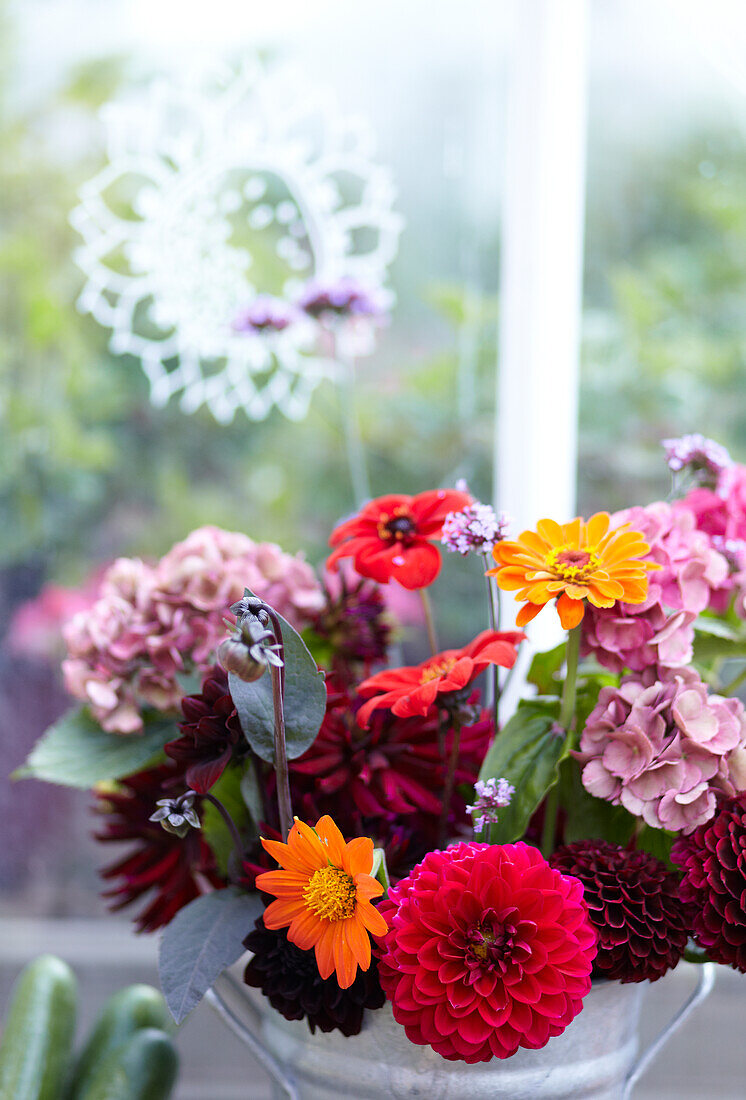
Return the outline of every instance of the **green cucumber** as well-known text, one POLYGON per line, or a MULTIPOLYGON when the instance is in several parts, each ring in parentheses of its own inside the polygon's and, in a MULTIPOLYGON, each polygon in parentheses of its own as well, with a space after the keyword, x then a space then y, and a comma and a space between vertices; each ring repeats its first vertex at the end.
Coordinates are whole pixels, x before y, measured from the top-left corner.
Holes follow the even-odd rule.
POLYGON ((0 1100, 59 1100, 62 1094, 74 1031, 77 1001, 77 983, 74 975, 65 962, 51 955, 44 955, 35 960, 24 969, 15 984, 0 1047, 0 1100))
POLYGON ((79 1100, 94 1079, 100 1064, 139 1030, 147 1028, 167 1031, 172 1022, 163 997, 155 988, 147 985, 133 985, 115 993, 107 1002, 85 1046, 77 1059, 66 1096, 67 1100, 79 1100))
POLYGON ((175 1083, 178 1069, 178 1057, 172 1040, 165 1032, 155 1029, 143 1029, 138 1031, 121 1047, 110 1055, 99 1067, 91 1083, 79 1096, 79 1100, 169 1100, 175 1083))

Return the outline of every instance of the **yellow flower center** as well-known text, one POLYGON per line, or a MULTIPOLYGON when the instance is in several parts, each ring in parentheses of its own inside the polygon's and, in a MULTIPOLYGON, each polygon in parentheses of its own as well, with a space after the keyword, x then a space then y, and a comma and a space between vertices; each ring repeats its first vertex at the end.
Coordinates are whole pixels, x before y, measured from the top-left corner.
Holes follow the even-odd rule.
POLYGON ((571 581, 582 581, 592 575, 600 566, 600 559, 593 548, 579 549, 565 545, 554 549, 546 557, 546 568, 558 578, 571 581))
POLYGON ((303 892, 303 900, 310 911, 319 918, 334 921, 346 919, 354 915, 356 902, 356 888, 353 879, 343 869, 330 865, 318 870, 313 874, 303 892))
POLYGON ((445 676, 451 671, 457 662, 456 657, 450 657, 441 662, 429 664, 422 672, 420 682, 422 684, 428 683, 435 679, 445 676))

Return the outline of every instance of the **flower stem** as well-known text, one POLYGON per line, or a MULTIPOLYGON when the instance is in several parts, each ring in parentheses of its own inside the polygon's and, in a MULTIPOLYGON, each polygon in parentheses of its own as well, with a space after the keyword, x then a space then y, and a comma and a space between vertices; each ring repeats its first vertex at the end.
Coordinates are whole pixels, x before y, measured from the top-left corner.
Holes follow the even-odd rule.
MULTIPOLYGON (((500 628, 500 609, 499 594, 493 578, 485 575, 488 597, 488 612, 490 629, 497 632, 500 628)), ((499 666, 492 664, 490 668, 488 693, 487 698, 487 707, 493 709, 495 730, 497 730, 500 695, 499 676, 499 666)), ((490 567, 489 556, 484 553, 483 558, 486 568, 490 567)))
POLYGON ((422 604, 429 645, 433 656, 439 652, 437 634, 435 625, 433 609, 429 594, 425 588, 418 589, 422 604))
MULTIPOLYGON (((438 829, 439 844, 443 849, 446 845, 448 836, 448 822, 451 804, 455 787, 455 779, 460 747, 461 725, 458 721, 453 724, 453 739, 447 765, 443 790, 443 800, 438 829)), ((446 732, 446 717, 442 725, 444 736, 446 732)))
MULTIPOLYGON (((565 740, 561 760, 569 753, 572 741, 576 699, 581 627, 580 624, 568 632, 566 655, 566 669, 560 708, 559 724, 565 731, 565 740)), ((541 841, 541 851, 545 858, 549 858, 555 845, 557 819, 559 807, 559 782, 555 783, 548 793, 545 803, 544 820, 541 841)))
POLYGON ((278 616, 269 606, 264 605, 271 622, 282 664, 279 668, 272 664, 270 670, 271 674, 274 717, 274 762, 276 779, 279 817, 282 836, 286 840, 293 823, 293 815, 289 784, 289 777, 286 748, 284 714, 285 657, 281 626, 278 616))
POLYGON ((355 502, 358 507, 371 498, 371 491, 366 458, 355 400, 355 367, 353 361, 343 362, 338 354, 335 340, 335 352, 342 374, 339 385, 342 407, 341 411, 350 476, 355 502))
POLYGON ((200 796, 215 806, 223 819, 231 835, 239 860, 242 860, 244 855, 244 844, 237 827, 230 813, 219 799, 210 793, 206 792, 200 796))

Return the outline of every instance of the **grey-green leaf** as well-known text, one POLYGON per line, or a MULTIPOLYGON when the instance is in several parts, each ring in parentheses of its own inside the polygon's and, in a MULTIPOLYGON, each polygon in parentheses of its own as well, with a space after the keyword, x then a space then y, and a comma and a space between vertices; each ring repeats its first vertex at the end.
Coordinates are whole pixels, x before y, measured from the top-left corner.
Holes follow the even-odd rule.
POLYGON ((159 974, 164 997, 176 1023, 180 1024, 198 1003, 223 970, 233 964, 244 951, 243 940, 253 928, 255 920, 264 909, 259 894, 248 894, 233 886, 197 898, 184 908, 164 930, 159 950, 159 974))
POLYGON ((562 735, 555 732, 556 715, 544 709, 531 708, 530 704, 520 708, 496 737, 482 765, 479 779, 504 778, 516 788, 509 806, 499 811, 497 824, 491 825, 490 838, 493 843, 510 843, 522 837, 531 816, 558 778, 558 765, 563 753, 564 741, 562 735))
MULTIPOLYGON (((286 751, 289 759, 297 758, 313 743, 320 728, 326 708, 326 693, 324 677, 301 637, 287 621, 278 615, 282 630, 285 655, 285 691, 284 704, 286 751)), ((246 682, 233 675, 229 675, 229 687, 243 731, 251 747, 262 759, 271 762, 274 756, 274 714, 271 676, 269 668, 258 681, 246 682)))
POLYGON ((49 728, 33 748, 25 764, 14 772, 13 778, 35 778, 65 786, 87 789, 99 782, 121 778, 137 772, 150 762, 163 748, 163 744, 179 735, 175 722, 161 717, 146 718, 144 733, 126 735, 109 733, 103 730, 85 708, 70 711, 49 728))

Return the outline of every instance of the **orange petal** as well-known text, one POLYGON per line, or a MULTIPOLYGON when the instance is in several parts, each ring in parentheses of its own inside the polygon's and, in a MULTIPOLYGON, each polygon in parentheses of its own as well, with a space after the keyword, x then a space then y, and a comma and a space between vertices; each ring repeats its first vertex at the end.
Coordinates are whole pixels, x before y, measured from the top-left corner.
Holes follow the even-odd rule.
POLYGON ((328 922, 322 930, 320 937, 317 941, 315 947, 316 960, 321 977, 325 979, 329 977, 334 971, 334 951, 333 947, 334 937, 334 923, 328 922))
POLYGON ((264 923, 267 928, 273 930, 286 927, 306 908, 302 900, 280 899, 269 904, 263 914, 264 923))
POLYGON ((308 950, 316 944, 327 922, 321 920, 314 914, 305 909, 295 916, 288 929, 288 940, 303 950, 308 950))
POLYGON ((314 830, 310 826, 296 818, 288 838, 288 844, 299 859, 303 861, 309 868, 316 870, 328 865, 329 861, 326 849, 314 830))
POLYGON ((281 867, 300 873, 312 871, 317 868, 311 868, 287 844, 278 841, 270 840, 261 837, 261 843, 265 850, 279 863, 281 867))
POLYGON ((292 871, 278 870, 261 873, 257 878, 257 882, 261 877, 263 881, 261 889, 278 897, 300 897, 309 881, 309 874, 292 871))
POLYGON ((596 545, 601 540, 608 530, 610 522, 610 515, 606 512, 599 512, 590 517, 586 525, 586 537, 589 544, 596 545))
POLYGON ((345 859, 346 845, 343 835, 333 820, 329 815, 325 815, 317 821, 315 829, 322 841, 329 861, 337 867, 342 867, 345 859))
POLYGON ((562 593, 558 598, 556 602, 556 606, 563 629, 568 630, 572 629, 578 625, 582 620, 584 615, 584 603, 580 600, 571 599, 566 593, 562 593))
POLYGON ((386 921, 382 914, 372 905, 368 902, 360 902, 356 908, 356 914, 370 933, 376 936, 382 936, 386 934, 388 930, 388 926, 386 921))
POLYGON ((535 618, 545 605, 538 605, 530 603, 526 603, 519 611, 516 620, 516 626, 520 627, 524 626, 535 618))
MULTIPOLYGON (((566 541, 563 528, 555 521, 550 519, 543 519, 538 521, 537 526, 537 531, 540 537, 552 547, 560 545, 566 541)), ((520 537, 522 541, 528 532, 523 532, 520 537)))
POLYGON ((372 868, 374 848, 372 840, 366 837, 358 837, 347 844, 343 868, 354 877, 360 874, 369 875, 372 868))
POLYGON ((334 926, 334 932, 333 945, 335 968, 340 987, 344 989, 351 987, 357 972, 357 963, 347 946, 343 925, 347 922, 337 921, 334 926))
POLYGON ((369 968, 371 961, 371 942, 367 930, 357 916, 343 921, 347 947, 359 967, 366 972, 369 968))

